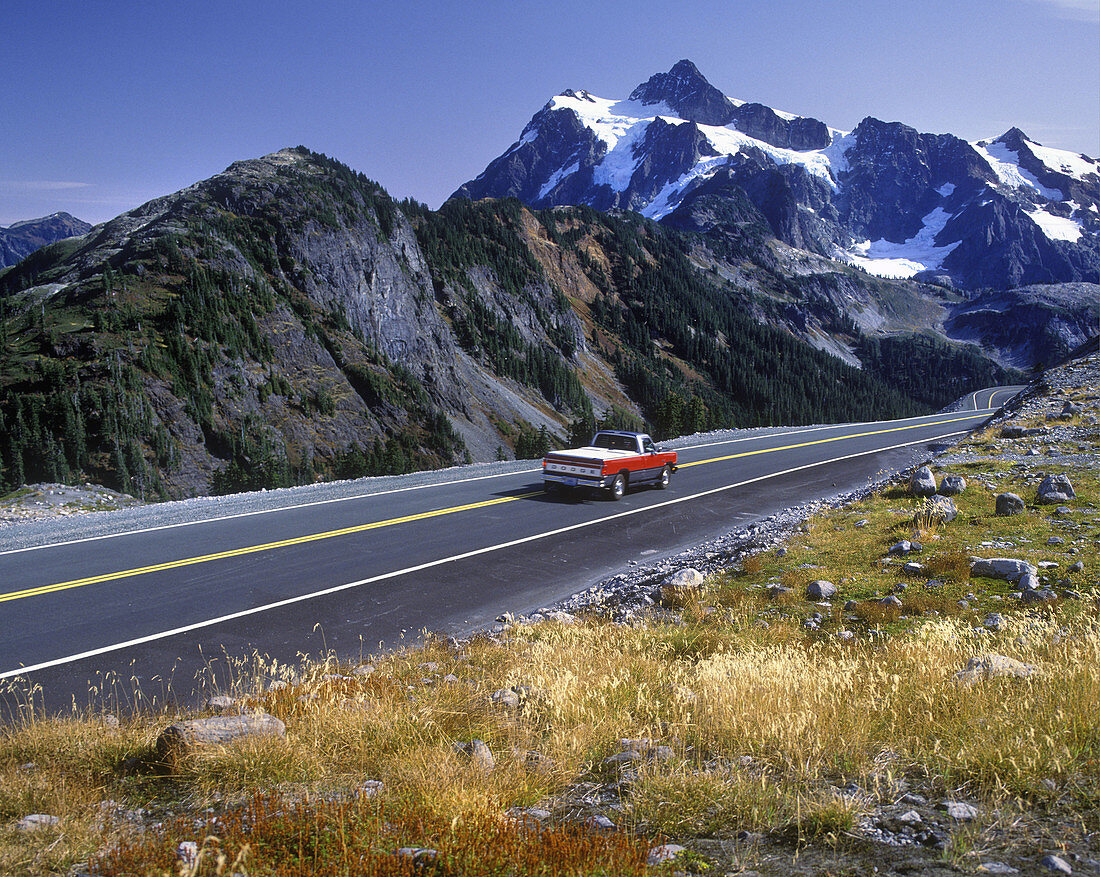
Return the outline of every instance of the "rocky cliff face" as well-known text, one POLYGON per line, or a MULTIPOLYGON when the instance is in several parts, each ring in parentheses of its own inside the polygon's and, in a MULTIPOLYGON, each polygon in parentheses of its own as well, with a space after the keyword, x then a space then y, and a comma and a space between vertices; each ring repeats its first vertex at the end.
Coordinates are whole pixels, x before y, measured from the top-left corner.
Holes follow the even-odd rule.
POLYGON ((43 218, 18 222, 6 228, 0 228, 0 269, 13 265, 40 248, 54 242, 68 238, 83 235, 91 229, 91 225, 64 212, 59 212, 43 218))
POLYGON ((994 140, 969 143, 951 135, 923 134, 904 124, 867 118, 851 132, 838 131, 815 119, 794 117, 762 105, 731 99, 712 86, 690 61, 680 61, 668 72, 654 75, 622 102, 571 90, 555 97, 536 114, 510 149, 454 194, 469 198, 514 196, 535 207, 584 203, 599 209, 622 208, 679 226, 698 198, 747 198, 777 240, 887 278, 929 280, 967 289, 1075 282, 1100 282, 1100 164, 1094 159, 1038 145, 1015 127, 994 140))

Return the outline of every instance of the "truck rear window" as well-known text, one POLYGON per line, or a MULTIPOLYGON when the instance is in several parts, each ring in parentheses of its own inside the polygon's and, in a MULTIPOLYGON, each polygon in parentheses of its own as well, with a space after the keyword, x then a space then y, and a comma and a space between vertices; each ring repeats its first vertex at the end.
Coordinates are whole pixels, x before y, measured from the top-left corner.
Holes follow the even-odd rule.
POLYGON ((597 434, 594 439, 593 446, 595 447, 633 452, 636 451, 636 443, 631 437, 605 434, 597 434))

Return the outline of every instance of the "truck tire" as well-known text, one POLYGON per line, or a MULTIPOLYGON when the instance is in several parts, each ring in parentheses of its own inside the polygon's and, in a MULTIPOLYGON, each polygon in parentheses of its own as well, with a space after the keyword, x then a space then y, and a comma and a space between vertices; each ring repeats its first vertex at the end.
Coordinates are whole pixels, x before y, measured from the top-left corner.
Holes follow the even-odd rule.
POLYGON ((657 488, 663 490, 669 488, 672 473, 670 467, 666 465, 662 470, 657 480, 656 484, 657 488))
POLYGON ((614 501, 620 500, 625 493, 626 489, 626 479, 625 474, 621 473, 615 476, 609 488, 609 492, 610 498, 614 501))

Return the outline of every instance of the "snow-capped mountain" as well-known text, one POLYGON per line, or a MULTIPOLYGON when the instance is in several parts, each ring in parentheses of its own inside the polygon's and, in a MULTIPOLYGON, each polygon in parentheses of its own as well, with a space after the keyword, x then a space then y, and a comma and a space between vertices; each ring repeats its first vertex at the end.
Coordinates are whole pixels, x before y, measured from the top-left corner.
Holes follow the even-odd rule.
POLYGON ((854 264, 878 276, 940 280, 966 288, 1003 287, 1076 281, 1100 282, 1100 161, 1040 145, 1015 128, 995 139, 969 143, 950 134, 923 134, 903 124, 866 118, 851 132, 837 130, 816 119, 779 112, 763 105, 731 99, 710 84, 690 61, 681 60, 667 73, 655 74, 623 100, 599 98, 585 91, 568 90, 550 100, 530 121, 515 144, 454 194, 462 198, 516 197, 535 208, 582 203, 598 209, 627 209, 673 225, 690 224, 697 199, 735 191, 747 197, 753 217, 739 206, 738 221, 765 220, 775 237, 791 245, 854 264))

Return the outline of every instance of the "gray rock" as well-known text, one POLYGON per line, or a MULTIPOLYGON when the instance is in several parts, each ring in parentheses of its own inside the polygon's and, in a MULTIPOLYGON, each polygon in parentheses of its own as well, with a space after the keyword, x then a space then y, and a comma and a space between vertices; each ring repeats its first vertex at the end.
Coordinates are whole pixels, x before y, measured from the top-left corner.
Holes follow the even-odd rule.
POLYGON ((586 819, 584 824, 589 830, 600 833, 606 833, 614 831, 616 827, 615 823, 605 815, 597 814, 586 819))
POLYGON ((1036 574, 1029 573, 1025 573, 1019 580, 1017 584, 1023 591, 1036 590, 1040 584, 1040 580, 1036 574))
POLYGON ((924 572, 925 568, 923 564, 916 562, 907 562, 902 568, 903 572, 910 575, 917 575, 924 572))
POLYGON ((923 820, 920 814, 914 810, 910 810, 897 817, 898 822, 909 825, 918 825, 923 823, 923 820))
POLYGON ((774 599, 778 598, 790 592, 792 590, 786 586, 773 585, 766 588, 766 593, 769 598, 774 599))
POLYGON ((1077 497, 1069 478, 1063 474, 1059 475, 1049 475, 1044 478, 1037 491, 1037 502, 1041 504, 1059 505, 1077 497))
POLYGON ((942 806, 951 818, 961 822, 975 820, 978 815, 978 810, 974 806, 964 802, 950 801, 944 801, 942 806))
POLYGON ((1052 546, 1065 544, 1065 538, 1056 536, 1052 536, 1048 538, 1048 539, 1046 544, 1052 546))
POLYGON ((1072 874, 1072 868, 1067 862, 1057 855, 1050 854, 1044 857, 1040 862, 1040 866, 1049 872, 1063 874, 1072 874))
POLYGON ((956 504, 952 499, 946 496, 937 495, 930 498, 924 502, 914 515, 914 522, 918 524, 936 523, 943 524, 949 523, 957 517, 958 511, 956 504))
POLYGON ((1021 601, 1026 604, 1043 604, 1057 600, 1057 595, 1051 589, 1030 589, 1022 592, 1021 601))
POLYGON ((991 558, 987 559, 973 558, 971 564, 970 572, 972 576, 1007 580, 1014 583, 1019 581, 1026 574, 1037 575, 1037 567, 1023 560, 1007 558, 991 558))
POLYGON ((910 491, 917 496, 933 496, 937 491, 937 485, 935 477, 930 468, 926 466, 922 466, 913 473, 909 481, 910 491))
POLYGON ((689 567, 677 571, 665 578, 663 585, 675 588, 698 588, 703 584, 704 578, 701 572, 694 568, 689 567))
POLYGON ((961 494, 966 490, 967 484, 966 480, 962 476, 956 475, 947 475, 943 479, 939 489, 940 495, 947 496, 953 496, 961 494))
POLYGON ((1060 415, 1064 419, 1068 419, 1082 414, 1084 409, 1081 405, 1066 399, 1060 415))
POLYGON ((1054 509, 1054 514, 1058 516, 1067 516, 1072 514, 1073 510, 1070 506, 1059 506, 1054 509))
POLYGON ((197 842, 191 841, 185 841, 178 844, 176 851, 176 857, 179 862, 189 868, 195 866, 198 861, 200 848, 197 842))
POLYGON ((17 824, 17 830, 24 832, 32 832, 57 825, 61 821, 58 817, 46 814, 30 814, 20 819, 17 824))
POLYGON ((999 516, 1010 516, 1024 513, 1026 510, 1026 506, 1022 498, 1014 493, 1007 492, 996 495, 995 514, 999 516))
POLYGON ((669 843, 658 846, 651 849, 647 857, 647 865, 653 867, 672 861, 687 849, 681 845, 669 843))
POLYGON ((1027 678, 1037 675, 1036 667, 1005 656, 993 653, 972 657, 963 669, 958 672, 955 677, 956 682, 963 685, 970 685, 985 678, 998 677, 1010 677, 1027 678))
POLYGON ((398 858, 411 860, 415 868, 419 870, 429 867, 435 862, 439 855, 437 850, 429 848, 411 847, 402 847, 397 850, 394 855, 398 858))
POLYGON ((1006 622, 1004 616, 998 613, 991 613, 984 619, 983 624, 985 627, 995 632, 999 632, 1004 629, 1006 622))
POLYGON ((888 554, 897 554, 901 555, 908 554, 911 550, 911 544, 908 540, 903 540, 897 543, 896 543, 888 549, 888 554))
POLYGON ((901 608, 903 604, 897 596, 891 595, 882 598, 878 601, 880 605, 891 606, 897 608, 901 608))
POLYGON ((206 699, 203 706, 207 710, 217 712, 228 712, 233 711, 237 702, 235 698, 227 695, 216 695, 206 699))
POLYGON ((285 737, 285 724, 276 717, 263 713, 224 716, 182 721, 169 726, 161 732, 156 741, 156 750, 161 761, 168 764, 200 750, 223 745, 247 737, 285 737))
POLYGON ((456 742, 453 747, 457 753, 467 756, 471 764, 487 772, 492 770, 495 766, 495 760, 493 754, 485 742, 479 739, 474 739, 468 743, 456 742))
POLYGON ((994 862, 981 863, 977 868, 977 872, 987 874, 1006 875, 1019 874, 1019 870, 1004 863, 994 862))
POLYGON ((1074 573, 1079 573, 1084 571, 1084 565, 1083 561, 1076 561, 1073 565, 1069 567, 1069 572, 1074 573))
POLYGON ((813 600, 821 600, 828 599, 836 595, 837 589, 833 583, 823 580, 817 580, 810 583, 807 587, 807 598, 813 600))

